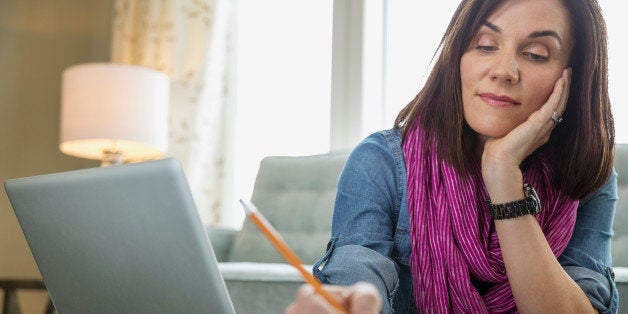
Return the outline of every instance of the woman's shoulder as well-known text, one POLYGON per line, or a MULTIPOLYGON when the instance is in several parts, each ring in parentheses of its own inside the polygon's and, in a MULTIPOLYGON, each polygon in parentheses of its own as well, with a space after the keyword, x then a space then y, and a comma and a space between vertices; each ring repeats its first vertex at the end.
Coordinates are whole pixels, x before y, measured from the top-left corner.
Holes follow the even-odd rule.
POLYGON ((375 173, 380 173, 387 172, 394 176, 405 173, 405 165, 401 143, 401 132, 397 129, 389 129, 373 133, 362 140, 352 151, 345 166, 345 170, 350 170, 354 172, 375 173))
POLYGON ((597 200, 604 199, 611 199, 616 201, 618 198, 618 193, 617 180, 618 176, 617 172, 615 168, 613 168, 609 177, 604 185, 599 189, 593 193, 580 200, 580 207, 584 207, 597 200))
POLYGON ((352 155, 358 155, 360 156, 365 155, 369 156, 392 157, 401 153, 402 155, 401 142, 401 133, 399 129, 390 129, 384 130, 373 133, 361 141, 352 152, 352 155))

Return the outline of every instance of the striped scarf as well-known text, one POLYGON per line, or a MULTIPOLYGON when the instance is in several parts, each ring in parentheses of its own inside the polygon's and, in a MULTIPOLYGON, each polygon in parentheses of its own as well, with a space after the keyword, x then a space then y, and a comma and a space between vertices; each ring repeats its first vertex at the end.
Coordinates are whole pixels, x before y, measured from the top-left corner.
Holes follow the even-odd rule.
MULTIPOLYGON (((516 307, 507 276, 496 232, 485 201, 489 197, 484 186, 480 167, 477 163, 470 176, 464 178, 450 165, 438 158, 435 144, 431 143, 427 151, 425 136, 416 125, 408 131, 403 147, 408 177, 408 204, 410 215, 412 250, 410 264, 413 280, 413 291, 417 308, 422 313, 516 313, 516 307), (490 288, 481 296, 471 280, 492 284, 490 288)), ((537 219, 556 258, 561 254, 570 240, 574 227, 578 203, 561 194, 553 187, 550 165, 545 158, 540 157, 523 173, 524 181, 534 186, 541 202, 541 211, 537 219)))

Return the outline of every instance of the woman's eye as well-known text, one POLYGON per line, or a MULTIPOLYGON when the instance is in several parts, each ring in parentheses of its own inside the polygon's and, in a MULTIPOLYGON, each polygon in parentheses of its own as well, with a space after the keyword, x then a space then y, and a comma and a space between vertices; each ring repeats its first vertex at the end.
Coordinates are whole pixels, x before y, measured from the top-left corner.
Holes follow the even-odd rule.
POLYGON ((477 47, 476 45, 476 49, 481 51, 484 52, 492 52, 497 50, 497 47, 493 46, 482 45, 478 45, 477 47))
POLYGON ((549 57, 529 52, 524 52, 524 55, 527 56, 530 60, 539 62, 546 61, 550 58, 549 57))

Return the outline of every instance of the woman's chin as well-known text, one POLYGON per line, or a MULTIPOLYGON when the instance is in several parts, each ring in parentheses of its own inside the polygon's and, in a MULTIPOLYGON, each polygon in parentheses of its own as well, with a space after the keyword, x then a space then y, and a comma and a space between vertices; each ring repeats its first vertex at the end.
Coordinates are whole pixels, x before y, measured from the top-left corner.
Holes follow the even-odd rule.
POLYGON ((476 133, 481 142, 486 142, 486 140, 493 138, 500 138, 505 136, 511 131, 515 128, 513 127, 503 127, 499 128, 493 127, 486 127, 484 128, 472 128, 476 133))

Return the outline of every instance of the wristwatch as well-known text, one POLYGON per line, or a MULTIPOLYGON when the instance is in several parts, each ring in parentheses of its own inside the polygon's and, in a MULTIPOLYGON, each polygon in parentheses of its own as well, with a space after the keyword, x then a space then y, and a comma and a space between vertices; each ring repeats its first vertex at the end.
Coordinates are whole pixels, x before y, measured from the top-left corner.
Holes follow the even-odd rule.
POLYGON ((524 199, 512 202, 499 204, 492 204, 489 198, 487 202, 492 219, 497 220, 508 219, 530 214, 535 215, 539 213, 541 208, 537 193, 532 186, 528 184, 523 184, 523 190, 525 195, 524 199))

